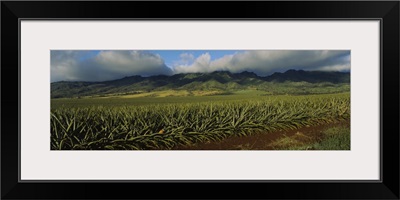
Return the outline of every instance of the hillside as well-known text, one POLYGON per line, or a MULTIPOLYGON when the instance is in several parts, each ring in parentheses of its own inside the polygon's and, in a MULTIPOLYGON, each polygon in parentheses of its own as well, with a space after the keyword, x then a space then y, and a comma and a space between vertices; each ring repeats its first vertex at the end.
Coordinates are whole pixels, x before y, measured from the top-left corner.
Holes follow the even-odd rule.
POLYGON ((305 82, 313 83, 328 82, 337 84, 338 83, 350 83, 350 75, 349 73, 339 72, 333 72, 315 71, 293 70, 289 70, 284 73, 278 73, 280 72, 275 73, 270 76, 264 78, 264 80, 268 81, 279 82, 291 81, 296 82, 304 81, 305 82))
POLYGON ((171 90, 202 91, 232 91, 248 89, 252 89, 265 91, 271 94, 299 94, 330 93, 341 92, 349 90, 350 80, 350 73, 342 72, 302 71, 304 70, 289 70, 283 73, 275 73, 269 76, 263 77, 259 76, 252 72, 233 73, 225 71, 218 71, 210 73, 197 73, 177 74, 170 76, 162 75, 146 77, 138 76, 132 76, 110 81, 98 82, 89 82, 77 81, 71 82, 67 81, 63 81, 51 83, 51 98, 65 98, 100 95, 116 94, 123 95, 143 93, 154 91, 171 90))

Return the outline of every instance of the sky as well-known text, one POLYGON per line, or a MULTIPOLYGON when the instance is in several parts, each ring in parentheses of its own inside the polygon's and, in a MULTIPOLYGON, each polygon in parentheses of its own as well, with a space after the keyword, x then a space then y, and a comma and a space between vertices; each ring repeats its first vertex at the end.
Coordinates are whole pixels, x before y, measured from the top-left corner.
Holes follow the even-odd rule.
POLYGON ((311 71, 350 71, 350 50, 147 50, 143 51, 139 50, 51 50, 51 58, 50 62, 51 76, 51 82, 64 81, 102 81, 119 79, 128 76, 139 75, 143 76, 162 75, 170 75, 182 73, 195 73, 199 72, 204 73, 216 71, 229 71, 233 73, 239 73, 245 71, 253 72, 260 76, 266 76, 278 72, 284 72, 290 69, 299 69, 311 71))

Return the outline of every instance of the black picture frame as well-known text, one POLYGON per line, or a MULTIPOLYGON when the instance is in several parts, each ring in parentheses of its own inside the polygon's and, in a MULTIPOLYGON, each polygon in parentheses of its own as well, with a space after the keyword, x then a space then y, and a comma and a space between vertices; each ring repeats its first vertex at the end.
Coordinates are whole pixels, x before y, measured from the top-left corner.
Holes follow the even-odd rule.
POLYGON ((207 198, 228 199, 387 199, 399 199, 399 23, 399 13, 400 3, 396 1, 355 1, 351 2, 339 1, 284 1, 280 2, 270 1, 256 1, 252 2, 236 1, 202 2, 176 1, 172 2, 162 1, 157 2, 153 1, 142 2, 134 1, 88 1, 84 2, 76 1, 61 1, 57 2, 45 1, 1 1, 1 8, 1 193, 1 199, 184 199, 203 199, 207 198), (202 20, 225 19, 332 19, 340 20, 357 19, 381 19, 381 147, 381 181, 331 182, 296 181, 296 182, 281 181, 263 182, 196 181, 174 182, 165 181, 129 182, 77 182, 73 181, 53 182, 19 182, 19 143, 18 139, 20 106, 19 83, 19 24, 21 18, 26 19, 149 19, 157 18, 202 20), (164 11, 158 12, 152 10, 153 7, 164 8, 164 11), (149 193, 147 191, 155 188, 155 192, 149 193), (178 9, 182 7, 194 9, 178 9))

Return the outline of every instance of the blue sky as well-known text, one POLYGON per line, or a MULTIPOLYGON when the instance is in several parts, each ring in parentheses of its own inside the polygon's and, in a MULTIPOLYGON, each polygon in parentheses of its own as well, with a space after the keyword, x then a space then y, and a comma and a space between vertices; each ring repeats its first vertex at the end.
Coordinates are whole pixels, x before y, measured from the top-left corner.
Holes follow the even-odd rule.
POLYGON ((193 73, 197 72, 206 73, 216 71, 229 71, 233 73, 238 73, 244 71, 250 71, 262 76, 266 76, 276 72, 283 72, 290 69, 317 70, 330 71, 350 71, 350 51, 346 50, 147 50, 143 51, 139 50, 51 50, 51 82, 62 81, 101 81, 118 79, 127 76, 140 75, 145 76, 158 75, 162 74, 169 75, 180 73, 193 73))

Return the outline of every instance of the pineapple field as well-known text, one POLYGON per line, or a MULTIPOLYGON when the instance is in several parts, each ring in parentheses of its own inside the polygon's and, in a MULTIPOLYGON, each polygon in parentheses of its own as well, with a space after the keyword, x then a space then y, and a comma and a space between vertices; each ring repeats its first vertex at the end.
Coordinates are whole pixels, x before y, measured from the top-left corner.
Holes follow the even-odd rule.
POLYGON ((65 99, 51 99, 51 127, 51 150, 167 150, 176 149, 180 147, 210 142, 218 142, 231 137, 245 137, 256 134, 267 134, 278 131, 291 130, 350 120, 350 93, 307 95, 277 95, 265 96, 257 94, 244 92, 239 94, 231 95, 172 97, 104 98, 65 99))

